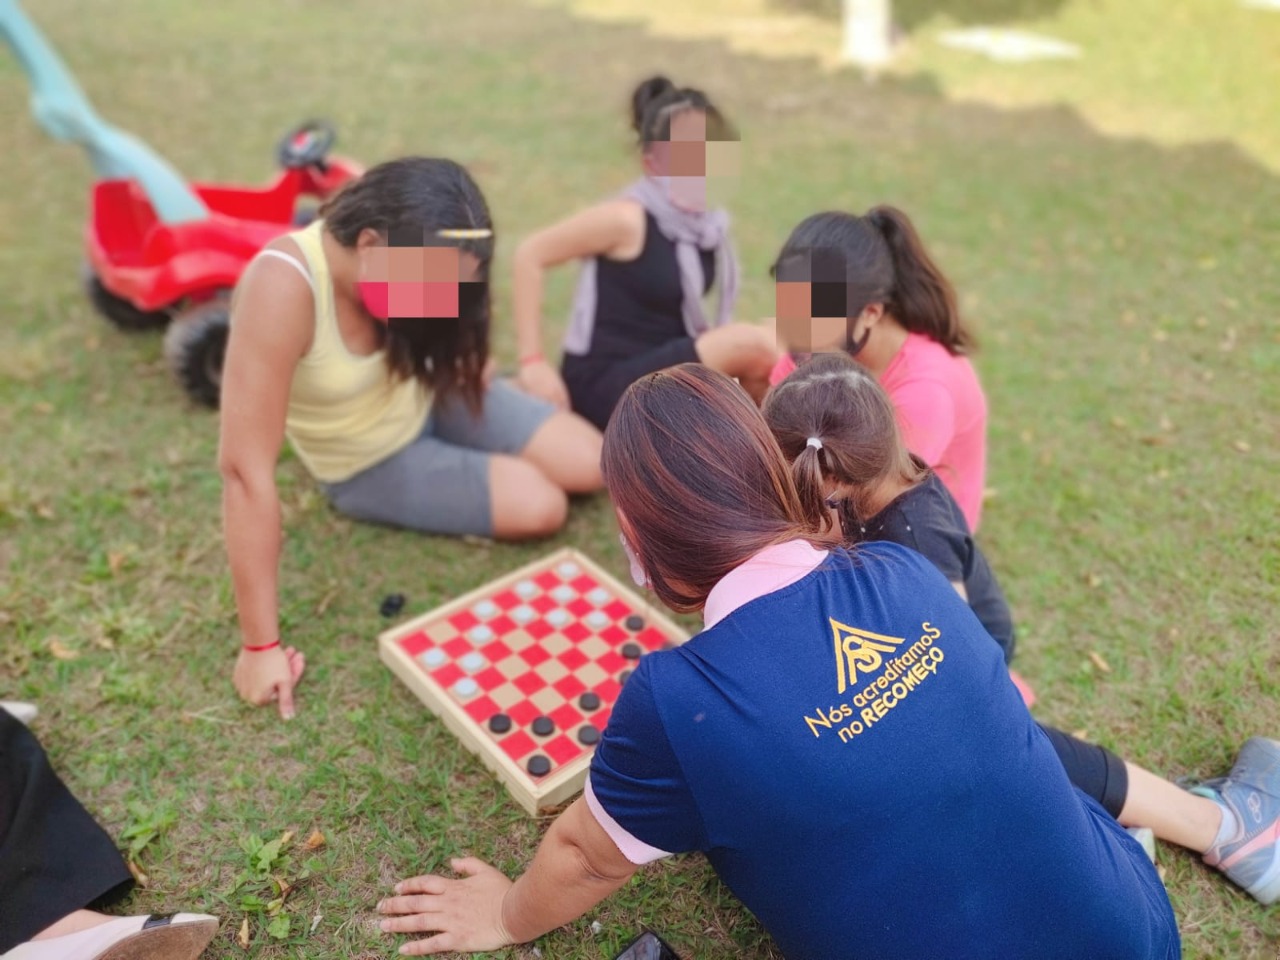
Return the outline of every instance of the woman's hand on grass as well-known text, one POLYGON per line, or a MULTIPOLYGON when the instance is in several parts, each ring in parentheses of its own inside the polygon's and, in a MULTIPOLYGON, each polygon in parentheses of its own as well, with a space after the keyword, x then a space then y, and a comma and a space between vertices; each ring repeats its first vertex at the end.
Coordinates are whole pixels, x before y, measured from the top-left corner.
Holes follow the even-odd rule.
POLYGON ((521 389, 533 396, 538 397, 555 405, 558 409, 567 410, 570 406, 568 392, 563 380, 554 368, 544 360, 534 360, 521 365, 517 378, 517 382, 521 389))
POLYGON ((233 682, 240 697, 257 707, 277 700, 281 717, 286 720, 292 719, 295 713, 293 690, 302 677, 306 663, 304 654, 290 646, 261 651, 241 650, 234 669, 233 682))
POLYGON ((408 941, 399 949, 402 955, 414 956, 448 952, 472 953, 495 950, 515 942, 502 922, 503 900, 514 883, 495 868, 475 858, 450 860, 450 866, 461 878, 454 879, 433 875, 418 876, 400 882, 395 888, 396 895, 379 903, 377 911, 389 917, 381 922, 381 929, 386 933, 434 934, 426 938, 408 941))

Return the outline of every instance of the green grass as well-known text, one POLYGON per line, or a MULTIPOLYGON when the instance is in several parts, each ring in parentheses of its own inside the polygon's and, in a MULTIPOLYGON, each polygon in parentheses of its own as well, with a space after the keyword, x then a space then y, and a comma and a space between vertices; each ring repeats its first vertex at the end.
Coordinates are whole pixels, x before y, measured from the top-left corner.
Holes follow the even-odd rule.
MULTIPOLYGON (((790 226, 814 209, 894 202, 910 211, 958 287, 984 341, 978 362, 991 404, 991 487, 981 537, 1021 623, 1019 667, 1038 687, 1040 718, 1090 735, 1164 775, 1220 773, 1248 734, 1280 734, 1280 266, 1280 183, 1275 176, 1275 67, 1257 61, 1280 42, 1280 18, 1231 10, 1205 20, 1210 3, 1182 3, 1165 22, 1146 4, 1049 4, 1024 22, 1099 49, 1076 67, 996 68, 929 45, 938 15, 915 17, 912 61, 874 87, 823 68, 799 48, 781 59, 736 52, 716 38, 684 39, 507 0, 282 4, 47 1, 30 6, 104 113, 151 142, 193 178, 263 180, 277 135, 311 113, 335 119, 345 152, 371 161, 410 151, 443 153, 471 165, 488 194, 500 229, 499 309, 508 319, 506 261, 519 235, 626 182, 633 170, 620 110, 635 78, 659 68, 717 93, 745 132, 747 161, 732 204, 746 269, 743 316, 772 312, 766 267, 790 226), (1107 106, 1153 128, 1112 139, 1086 119, 1107 106), (1189 146, 1169 146, 1154 128, 1174 114, 1189 146), (1152 38, 1129 59, 1108 36, 1152 38), (994 102, 1078 104, 1008 110, 994 102), (1215 68, 1230 84, 1200 83, 1215 68)), ((383 957, 394 951, 372 925, 371 907, 393 881, 467 851, 517 871, 541 832, 376 660, 379 598, 403 590, 415 614, 549 549, 472 544, 353 525, 333 514, 292 457, 278 470, 288 532, 281 581, 285 637, 309 653, 299 719, 288 725, 238 704, 228 678, 238 636, 220 540, 215 416, 186 404, 162 367, 158 337, 119 335, 92 315, 75 281, 89 176, 79 152, 48 141, 26 116, 26 85, 0 55, 0 114, 8 172, 0 191, 0 436, 0 692, 42 704, 36 728, 64 777, 151 877, 128 909, 202 908, 225 918, 210 958, 383 957), (270 928, 266 908, 280 894, 270 875, 298 883, 270 928), (247 953, 233 939, 247 916, 253 941, 247 953), (277 851, 261 847, 289 830, 297 837, 277 851), (301 842, 318 829, 327 843, 307 852, 301 842)), ((695 858, 649 869, 620 895, 538 945, 544 958, 604 958, 642 924, 659 928, 689 957, 771 956, 761 931, 695 858)), ((1162 846, 1159 857, 1191 957, 1274 957, 1280 922, 1184 852, 1162 846)), ((573 543, 624 575, 605 500, 582 502, 555 543, 573 543)), ((571 276, 553 283, 547 319, 563 318, 571 276)), ((513 341, 502 321, 498 350, 509 361, 513 341)))

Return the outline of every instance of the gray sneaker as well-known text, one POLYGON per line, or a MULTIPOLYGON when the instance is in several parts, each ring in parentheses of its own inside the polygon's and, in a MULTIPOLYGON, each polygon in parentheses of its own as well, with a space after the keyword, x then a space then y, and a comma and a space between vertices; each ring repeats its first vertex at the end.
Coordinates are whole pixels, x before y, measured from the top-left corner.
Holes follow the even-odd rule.
POLYGON ((1244 744, 1228 777, 1204 781, 1187 787, 1191 792, 1215 801, 1233 813, 1238 823, 1233 836, 1212 848, 1204 856, 1205 863, 1216 867, 1263 904, 1271 904, 1280 898, 1280 742, 1255 736, 1244 744))

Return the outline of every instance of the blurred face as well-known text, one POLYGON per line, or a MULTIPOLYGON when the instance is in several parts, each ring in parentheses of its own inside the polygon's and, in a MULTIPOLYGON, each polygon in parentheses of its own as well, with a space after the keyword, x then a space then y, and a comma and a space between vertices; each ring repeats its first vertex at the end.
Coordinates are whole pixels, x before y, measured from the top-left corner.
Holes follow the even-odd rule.
POLYGON ((644 159, 646 172, 664 183, 673 204, 682 209, 698 212, 708 209, 717 197, 717 186, 738 173, 739 142, 735 140, 717 139, 708 140, 707 115, 702 110, 688 109, 675 114, 670 121, 670 139, 647 144, 644 159))
POLYGON ((789 349, 797 353, 818 353, 860 349, 868 327, 883 310, 880 304, 865 305, 851 318, 850 289, 847 282, 843 257, 838 251, 812 250, 786 259, 778 264, 775 277, 775 304, 778 333, 789 349))
POLYGON ((483 264, 477 257, 454 246, 415 245, 400 243, 386 244, 373 230, 369 241, 362 233, 357 250, 360 270, 359 293, 366 310, 377 319, 443 319, 474 315, 474 305, 483 298, 485 284, 483 264))

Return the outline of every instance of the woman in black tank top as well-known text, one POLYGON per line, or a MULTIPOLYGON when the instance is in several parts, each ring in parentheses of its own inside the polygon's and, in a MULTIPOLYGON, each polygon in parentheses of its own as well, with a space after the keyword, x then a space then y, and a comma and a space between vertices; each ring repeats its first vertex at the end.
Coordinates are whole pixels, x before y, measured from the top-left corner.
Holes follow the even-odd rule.
POLYGON ((640 139, 645 177, 621 196, 582 211, 527 238, 516 251, 514 297, 520 360, 519 385, 531 393, 573 410, 603 429, 626 386, 645 374, 684 362, 699 361, 738 380, 756 400, 762 398, 777 353, 772 336, 762 328, 729 322, 736 291, 736 271, 724 211, 705 209, 706 142, 727 139, 728 124, 701 91, 676 88, 668 79, 656 77, 639 85, 632 96, 632 124, 640 139), (572 259, 584 260, 560 374, 544 357, 541 342, 541 302, 545 270, 572 259), (720 301, 718 315, 707 301, 720 301))

